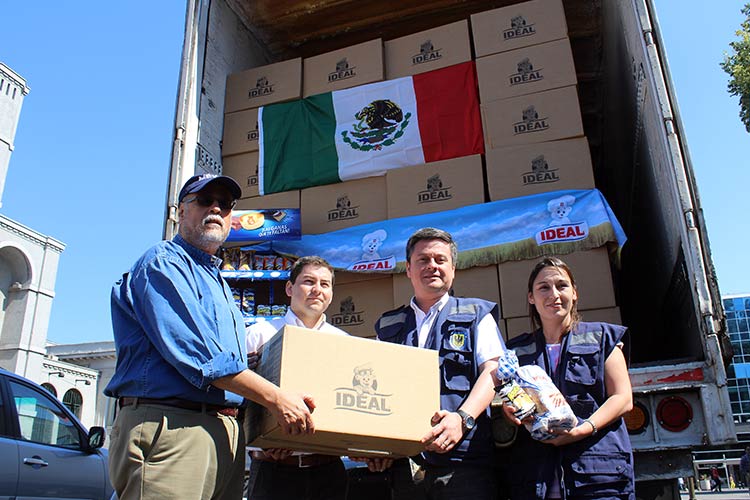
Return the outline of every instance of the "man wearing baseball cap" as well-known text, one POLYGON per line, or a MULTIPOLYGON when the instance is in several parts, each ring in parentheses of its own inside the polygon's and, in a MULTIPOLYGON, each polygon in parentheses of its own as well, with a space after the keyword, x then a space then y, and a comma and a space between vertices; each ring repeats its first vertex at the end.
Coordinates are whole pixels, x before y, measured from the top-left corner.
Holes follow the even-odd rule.
POLYGON ((314 404, 311 397, 285 391, 248 369, 243 318, 234 303, 230 289, 219 273, 220 260, 214 255, 229 235, 232 209, 241 192, 239 185, 229 177, 205 174, 190 178, 179 193, 179 231, 172 241, 163 241, 150 248, 113 287, 111 302, 113 327, 117 356, 115 373, 104 392, 117 400, 118 413, 112 429, 109 456, 110 478, 119 498, 242 498, 245 457, 245 437, 236 417, 244 398, 259 402, 274 415, 285 432, 294 434, 314 432, 311 414, 314 404))

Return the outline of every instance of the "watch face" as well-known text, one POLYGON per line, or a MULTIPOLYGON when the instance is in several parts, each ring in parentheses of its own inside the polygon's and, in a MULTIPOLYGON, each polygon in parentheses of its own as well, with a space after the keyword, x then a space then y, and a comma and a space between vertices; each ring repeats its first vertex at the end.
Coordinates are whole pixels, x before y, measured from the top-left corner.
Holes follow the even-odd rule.
POLYGON ((469 416, 466 416, 464 420, 464 424, 467 429, 468 430, 469 430, 473 429, 475 425, 475 421, 473 417, 469 416))

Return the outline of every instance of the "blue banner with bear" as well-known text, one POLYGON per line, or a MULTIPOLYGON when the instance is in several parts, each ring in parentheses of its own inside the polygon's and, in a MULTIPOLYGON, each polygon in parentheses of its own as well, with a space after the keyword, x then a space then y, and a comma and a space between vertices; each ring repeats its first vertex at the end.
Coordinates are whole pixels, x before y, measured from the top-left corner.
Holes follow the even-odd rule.
POLYGON ((386 220, 316 235, 302 235, 298 241, 272 241, 271 246, 274 251, 293 257, 308 255, 318 255, 326 259, 337 269, 364 272, 403 272, 405 265, 405 245, 410 235, 420 228, 433 227, 445 230, 453 236, 459 251, 456 267, 460 269, 495 264, 511 260, 531 259, 544 255, 558 255, 609 245, 617 254, 627 240, 622 228, 602 194, 597 189, 558 191, 468 206, 446 211, 386 220))

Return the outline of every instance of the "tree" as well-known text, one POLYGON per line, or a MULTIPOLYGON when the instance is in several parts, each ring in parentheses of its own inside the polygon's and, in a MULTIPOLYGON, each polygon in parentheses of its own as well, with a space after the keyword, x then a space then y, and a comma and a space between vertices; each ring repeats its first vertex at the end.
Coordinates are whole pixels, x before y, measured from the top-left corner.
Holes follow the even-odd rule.
POLYGON ((733 54, 725 54, 724 60, 721 64, 721 68, 731 76, 728 86, 728 90, 731 95, 739 96, 740 100, 740 117, 748 132, 750 132, 750 4, 745 4, 741 11, 746 18, 741 24, 741 28, 735 32, 738 40, 729 43, 733 54))

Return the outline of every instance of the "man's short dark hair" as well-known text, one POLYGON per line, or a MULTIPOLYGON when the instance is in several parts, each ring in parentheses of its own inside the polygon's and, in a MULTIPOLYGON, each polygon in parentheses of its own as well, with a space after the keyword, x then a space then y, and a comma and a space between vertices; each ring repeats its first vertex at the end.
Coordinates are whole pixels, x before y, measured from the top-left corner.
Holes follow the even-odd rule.
POLYGON ((293 264, 290 275, 289 281, 294 284, 297 278, 302 272, 306 265, 312 265, 318 267, 322 267, 326 268, 331 272, 332 282, 333 285, 334 273, 334 269, 326 260, 318 256, 305 256, 300 258, 293 264))
POLYGON ((457 246, 450 233, 440 229, 429 227, 418 230, 410 236, 406 246, 406 261, 409 262, 414 248, 418 242, 425 240, 430 240, 437 239, 444 242, 450 246, 452 263, 455 267, 457 259, 457 246))

